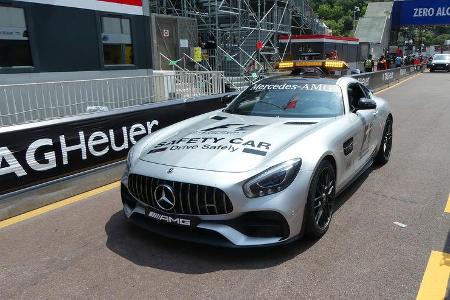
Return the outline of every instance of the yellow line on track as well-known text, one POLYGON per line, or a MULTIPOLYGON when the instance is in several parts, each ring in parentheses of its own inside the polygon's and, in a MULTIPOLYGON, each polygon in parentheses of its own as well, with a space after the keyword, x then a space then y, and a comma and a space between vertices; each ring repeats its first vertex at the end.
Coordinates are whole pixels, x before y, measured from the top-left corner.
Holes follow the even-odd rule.
POLYGON ((57 202, 28 212, 5 220, 0 222, 0 229, 17 223, 40 215, 74 203, 78 202, 107 191, 111 190, 120 186, 120 182, 115 182, 92 190, 91 190, 57 202))
POLYGON ((418 73, 420 74, 417 74, 399 82, 393 85, 379 91, 373 94, 375 94, 376 95, 387 91, 404 83, 407 81, 408 81, 422 74, 423 73, 418 73))
POLYGON ((417 300, 445 300, 446 294, 447 286, 450 274, 450 254, 436 251, 432 251, 429 259, 417 297, 417 300))
POLYGON ((450 213, 450 194, 449 194, 446 206, 444 212, 446 213, 450 213))

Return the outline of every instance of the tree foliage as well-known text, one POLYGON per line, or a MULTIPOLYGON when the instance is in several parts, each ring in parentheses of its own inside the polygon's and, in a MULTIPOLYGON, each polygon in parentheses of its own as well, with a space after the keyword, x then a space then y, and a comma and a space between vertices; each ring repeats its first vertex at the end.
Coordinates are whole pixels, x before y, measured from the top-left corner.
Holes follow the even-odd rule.
POLYGON ((450 40, 450 26, 426 26, 421 28, 419 27, 412 27, 404 28, 400 30, 400 34, 404 39, 409 40, 409 39, 413 40, 414 44, 418 45, 420 42, 426 46, 433 45, 440 45, 444 44, 446 40, 450 40))
POLYGON ((333 30, 333 35, 352 35, 353 25, 354 11, 355 7, 359 7, 362 15, 364 14, 366 9, 368 0, 309 0, 310 5, 318 15, 320 19, 322 19, 329 28, 333 30))

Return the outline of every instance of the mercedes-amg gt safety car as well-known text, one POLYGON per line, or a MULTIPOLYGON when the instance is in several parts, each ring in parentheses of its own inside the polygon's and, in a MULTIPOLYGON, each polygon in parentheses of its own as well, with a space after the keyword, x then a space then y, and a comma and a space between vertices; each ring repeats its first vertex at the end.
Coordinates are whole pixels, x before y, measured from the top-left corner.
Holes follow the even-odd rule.
POLYGON ((252 85, 236 97, 226 108, 197 116, 157 131, 142 139, 130 150, 121 188, 123 207, 127 220, 156 233, 177 239, 233 247, 246 247, 286 243, 305 235, 312 238, 320 238, 330 226, 336 196, 375 161, 384 165, 389 159, 392 146, 393 115, 388 104, 355 79, 347 77, 333 79, 314 76, 285 75, 264 79, 252 85))

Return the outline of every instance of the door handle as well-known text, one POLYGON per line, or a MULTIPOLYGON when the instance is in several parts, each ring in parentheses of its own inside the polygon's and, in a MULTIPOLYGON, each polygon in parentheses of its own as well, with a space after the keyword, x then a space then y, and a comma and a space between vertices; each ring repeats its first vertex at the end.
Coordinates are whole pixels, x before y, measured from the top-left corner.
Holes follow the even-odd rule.
POLYGON ((376 117, 378 116, 378 110, 374 112, 373 111, 373 116, 376 117))

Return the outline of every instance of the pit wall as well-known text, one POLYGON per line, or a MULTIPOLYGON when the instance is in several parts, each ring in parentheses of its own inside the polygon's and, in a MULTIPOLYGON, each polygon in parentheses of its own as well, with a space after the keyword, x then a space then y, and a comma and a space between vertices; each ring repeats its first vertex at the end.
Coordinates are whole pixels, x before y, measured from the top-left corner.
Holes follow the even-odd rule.
POLYGON ((395 84, 407 77, 424 71, 425 67, 424 65, 418 65, 414 66, 409 66, 381 71, 360 74, 350 76, 357 79, 363 84, 372 90, 377 91, 385 88, 390 85, 395 84))

